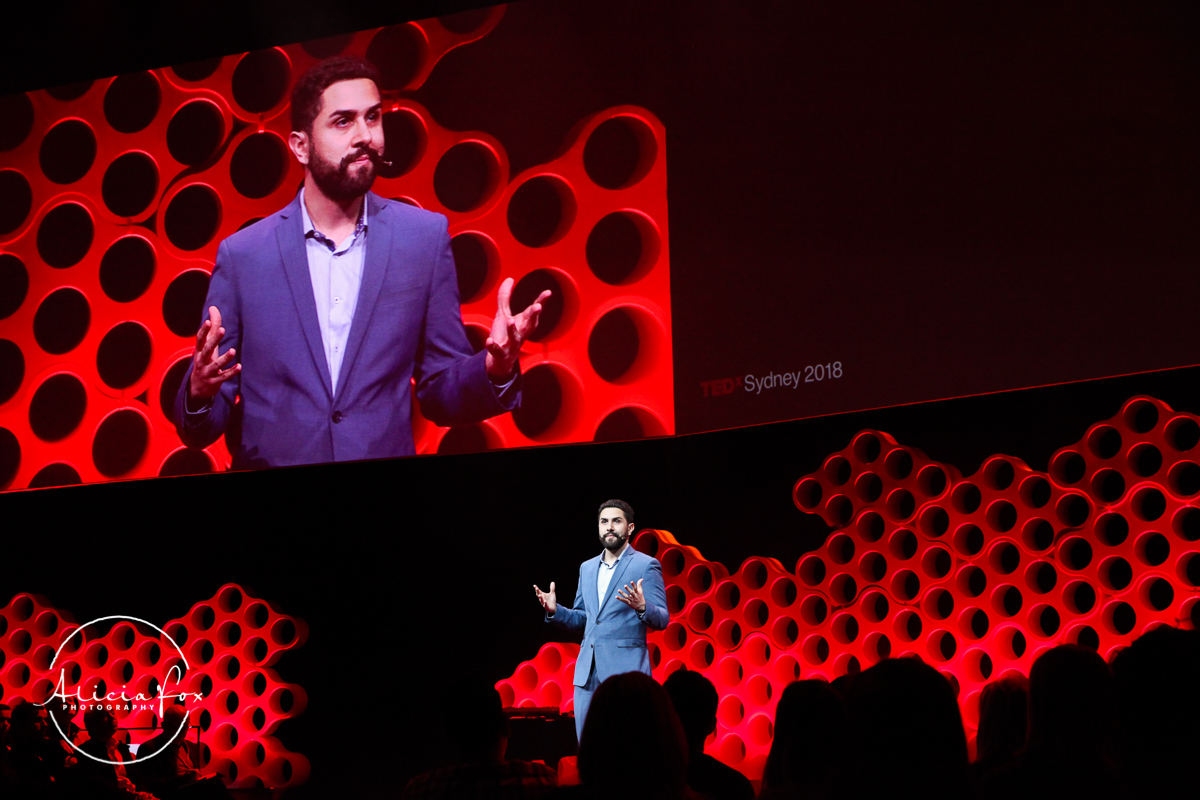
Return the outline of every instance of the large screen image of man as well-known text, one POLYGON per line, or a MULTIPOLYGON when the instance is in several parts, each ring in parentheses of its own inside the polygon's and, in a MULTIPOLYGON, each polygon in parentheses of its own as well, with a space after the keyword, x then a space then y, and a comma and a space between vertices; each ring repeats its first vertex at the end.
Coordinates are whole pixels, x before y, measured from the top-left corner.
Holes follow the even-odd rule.
POLYGON ((413 455, 409 395, 412 380, 427 418, 443 424, 470 424, 510 410, 519 403, 518 354, 550 290, 514 317, 509 308, 513 280, 500 286, 497 314, 483 352, 472 353, 462 323, 446 218, 369 192, 386 148, 377 70, 363 58, 344 56, 320 62, 299 78, 292 93, 291 151, 305 168, 304 188, 286 208, 236 234, 221 245, 205 305, 210 315, 198 333, 193 365, 178 395, 176 418, 181 437, 191 446, 208 446, 222 433, 233 432, 235 469, 413 455))

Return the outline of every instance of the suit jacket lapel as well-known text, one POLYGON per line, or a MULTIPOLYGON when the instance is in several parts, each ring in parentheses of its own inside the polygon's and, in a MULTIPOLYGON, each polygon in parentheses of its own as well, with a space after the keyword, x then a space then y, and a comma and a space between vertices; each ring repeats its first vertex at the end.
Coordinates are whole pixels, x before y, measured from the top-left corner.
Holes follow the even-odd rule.
POLYGON ((585 610, 590 611, 594 608, 598 614, 599 604, 597 581, 600 564, 600 556, 586 562, 582 571, 582 580, 584 581, 583 592, 585 600, 585 610))
POLYGON ((392 248, 392 229, 390 217, 383 213, 384 206, 380 198, 369 191, 364 198, 368 204, 367 226, 363 272, 355 312, 339 377, 339 384, 334 394, 335 402, 339 399, 365 337, 383 282, 392 248))
POLYGON ((285 272, 309 350, 322 379, 322 384, 327 393, 331 395, 331 380, 318 320, 308 262, 298 193, 296 197, 280 214, 282 222, 277 228, 276 233, 285 272))
POLYGON ((628 545, 628 549, 620 560, 615 569, 607 588, 606 594, 601 603, 600 609, 601 611, 608 601, 613 595, 616 589, 621 583, 622 576, 632 558, 632 545, 628 545))

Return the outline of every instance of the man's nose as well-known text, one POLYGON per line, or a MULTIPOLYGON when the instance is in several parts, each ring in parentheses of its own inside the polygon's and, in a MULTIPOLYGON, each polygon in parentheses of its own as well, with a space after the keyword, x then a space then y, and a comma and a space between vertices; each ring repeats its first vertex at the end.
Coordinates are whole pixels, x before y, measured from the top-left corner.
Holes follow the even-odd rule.
POLYGON ((373 131, 370 125, 363 119, 359 119, 355 124, 354 146, 371 144, 373 131))

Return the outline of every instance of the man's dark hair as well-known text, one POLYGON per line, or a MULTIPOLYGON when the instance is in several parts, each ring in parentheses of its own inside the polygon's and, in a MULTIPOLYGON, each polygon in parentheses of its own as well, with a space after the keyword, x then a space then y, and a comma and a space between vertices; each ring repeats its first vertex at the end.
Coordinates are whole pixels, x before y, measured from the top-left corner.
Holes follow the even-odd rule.
POLYGON ((627 522, 633 523, 634 519, 634 511, 630 505, 624 501, 619 499, 611 499, 601 504, 597 513, 598 520, 604 509, 613 507, 621 509, 624 512, 627 522))
POLYGON ((344 55, 324 60, 313 66, 298 79, 293 88, 291 96, 291 110, 292 130, 311 135, 313 123, 320 112, 323 92, 332 84, 347 80, 368 79, 379 85, 378 70, 367 60, 358 56, 344 55))

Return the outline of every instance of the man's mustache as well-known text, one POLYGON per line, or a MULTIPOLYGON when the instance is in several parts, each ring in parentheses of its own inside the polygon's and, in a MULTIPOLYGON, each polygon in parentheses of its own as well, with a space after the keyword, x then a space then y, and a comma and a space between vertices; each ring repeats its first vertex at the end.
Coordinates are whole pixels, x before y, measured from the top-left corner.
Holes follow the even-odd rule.
POLYGON ((392 162, 384 159, 380 153, 371 148, 362 148, 346 156, 343 160, 341 166, 343 171, 351 164, 360 158, 365 155, 373 162, 380 165, 388 166, 392 166, 392 162))

